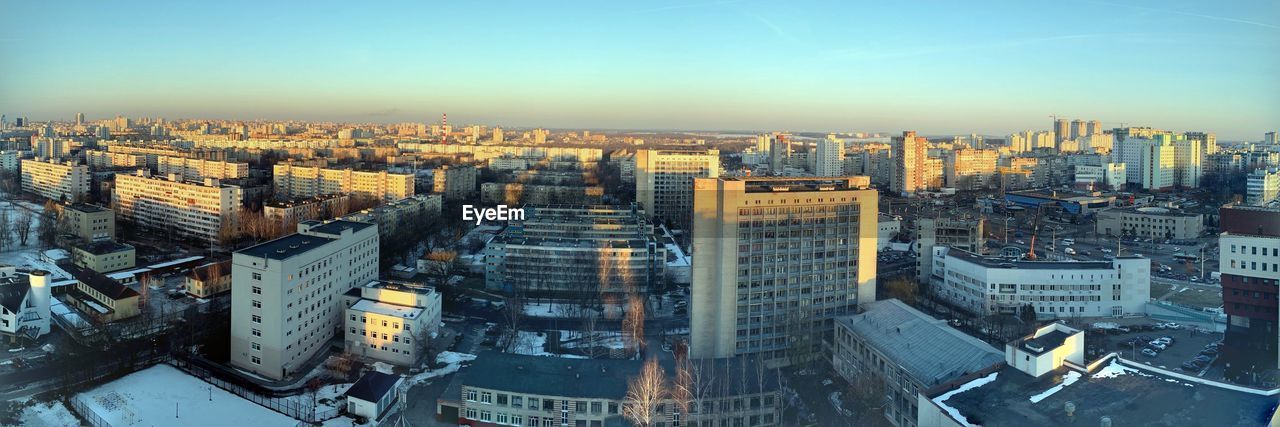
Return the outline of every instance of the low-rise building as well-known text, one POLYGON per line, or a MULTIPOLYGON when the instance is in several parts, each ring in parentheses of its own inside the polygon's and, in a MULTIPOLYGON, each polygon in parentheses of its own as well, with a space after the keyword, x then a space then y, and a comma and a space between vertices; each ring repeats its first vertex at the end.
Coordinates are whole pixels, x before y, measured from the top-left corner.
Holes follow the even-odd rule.
POLYGON ((82 165, 72 161, 63 162, 30 159, 21 161, 21 185, 22 191, 35 194, 53 200, 67 202, 79 202, 89 195, 91 178, 88 166, 82 165))
POLYGON ((285 201, 271 200, 263 203, 263 216, 274 223, 291 226, 304 221, 315 220, 327 220, 331 218, 348 214, 350 209, 351 197, 346 194, 329 194, 308 198, 285 201))
POLYGON ((68 231, 83 241, 100 241, 113 239, 115 235, 115 212, 105 207, 86 203, 74 203, 63 207, 60 220, 67 224, 68 231))
POLYGON ((88 242, 72 246, 71 250, 72 260, 75 265, 98 272, 103 273, 132 268, 135 267, 136 251, 134 246, 109 240, 88 242))
POLYGON ((28 274, 17 273, 15 266, 2 266, 0 270, 0 338, 13 344, 20 339, 33 341, 51 331, 51 293, 49 272, 37 269, 28 274))
POLYGON ((441 316, 441 296, 434 288, 417 284, 374 281, 358 289, 359 297, 346 308, 344 335, 345 348, 348 353, 403 366, 415 366, 424 355, 432 337, 438 332, 441 316))
POLYGON ((1144 238, 1186 240, 1198 238, 1203 232, 1203 215, 1160 207, 1133 207, 1129 208, 1115 208, 1098 211, 1095 232, 1105 235, 1144 238))
POLYGON ((208 298, 221 293, 230 291, 232 284, 232 264, 230 259, 224 261, 205 264, 191 269, 185 278, 186 292, 194 298, 208 298))
POLYGON ((402 376, 376 371, 370 371, 365 374, 345 392, 347 413, 370 420, 372 425, 377 425, 396 402, 399 397, 399 390, 404 381, 402 376))
POLYGON ((108 323, 133 317, 140 314, 140 293, 99 272, 72 266, 67 266, 63 268, 77 281, 75 287, 67 293, 67 302, 98 323, 108 323))

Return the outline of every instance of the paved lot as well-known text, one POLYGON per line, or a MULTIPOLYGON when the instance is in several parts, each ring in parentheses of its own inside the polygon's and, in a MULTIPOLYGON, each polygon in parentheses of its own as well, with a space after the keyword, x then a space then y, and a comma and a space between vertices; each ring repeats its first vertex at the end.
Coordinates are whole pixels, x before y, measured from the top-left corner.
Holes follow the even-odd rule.
POLYGON ((1166 330, 1138 331, 1115 335, 1108 335, 1104 338, 1106 351, 1120 351, 1123 357, 1156 366, 1177 371, 1183 363, 1196 357, 1207 344, 1222 339, 1222 333, 1203 333, 1188 329, 1166 330), (1121 344, 1130 339, 1144 336, 1153 339, 1166 336, 1173 338, 1173 344, 1153 357, 1142 354, 1142 346, 1135 347, 1121 344))

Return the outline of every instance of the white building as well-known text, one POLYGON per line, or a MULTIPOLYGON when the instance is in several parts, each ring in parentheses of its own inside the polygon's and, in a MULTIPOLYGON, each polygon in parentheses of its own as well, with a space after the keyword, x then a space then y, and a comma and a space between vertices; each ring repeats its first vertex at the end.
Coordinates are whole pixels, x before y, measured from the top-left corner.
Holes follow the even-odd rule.
POLYGON ((1039 317, 1086 317, 1136 315, 1145 313, 1145 305, 1150 297, 1150 259, 1137 256, 1121 256, 1111 261, 1018 261, 1001 258, 985 257, 970 252, 948 247, 934 247, 932 279, 936 295, 965 310, 978 315, 1004 314, 1017 315, 1022 307, 1032 305, 1039 317))
POLYGON ((217 244, 234 232, 237 223, 235 215, 239 212, 243 197, 240 187, 221 185, 216 179, 207 179, 203 182, 182 182, 175 176, 165 179, 151 176, 143 170, 133 174, 116 174, 116 187, 114 193, 114 207, 121 220, 131 221, 143 229, 162 230, 180 236, 200 239, 217 244))
POLYGON ((91 179, 88 166, 80 165, 73 161, 63 162, 35 160, 21 160, 21 187, 23 191, 35 194, 53 200, 69 202, 76 202, 81 200, 89 194, 91 179))
POLYGON ((299 224, 297 233, 235 252, 232 259, 231 362, 236 367, 273 379, 281 379, 296 373, 316 351, 327 350, 329 341, 343 323, 343 296, 347 291, 376 279, 378 274, 379 251, 377 225, 338 220, 327 222, 308 221, 299 224))
POLYGON ((883 251, 889 247, 892 239, 901 231, 901 222, 900 217, 891 216, 881 213, 878 217, 877 251, 883 251))
POLYGON ((636 168, 636 199, 642 208, 654 218, 665 222, 672 228, 689 228, 694 196, 693 182, 695 178, 715 178, 720 176, 719 150, 712 149, 703 151, 673 150, 639 150, 635 156, 636 168))
POLYGON ((0 151, 0 171, 12 173, 18 173, 22 156, 22 152, 11 150, 0 151))
POLYGON ((20 339, 34 340, 51 332, 51 293, 49 272, 39 270, 32 271, 29 275, 16 272, 16 268, 12 266, 0 267, 0 338, 12 343, 20 339))
POLYGON ((1126 182, 1126 165, 1122 163, 1106 163, 1100 166, 1086 165, 1079 165, 1075 166, 1075 183, 1079 187, 1098 189, 1122 189, 1126 182))
POLYGON ((1266 169, 1260 168, 1255 170, 1247 177, 1247 203, 1251 205, 1261 206, 1275 200, 1280 199, 1280 168, 1274 168, 1266 169))
POLYGON ((441 318, 441 295, 432 287, 413 284, 373 281, 360 288, 360 297, 356 299, 346 308, 344 334, 345 349, 349 353, 402 366, 414 366, 424 355, 431 338, 438 332, 441 318))
POLYGON ((813 162, 814 162, 814 174, 818 176, 840 176, 845 175, 843 170, 845 153, 845 147, 844 142, 838 139, 829 138, 827 139, 819 140, 816 145, 813 162))
POLYGON ((328 169, 315 166, 301 166, 286 164, 278 164, 273 167, 275 197, 282 200, 316 197, 320 195, 344 193, 389 201, 399 200, 414 195, 414 174, 397 174, 384 171, 357 171, 349 169, 328 169))
POLYGON ((177 174, 187 181, 200 181, 206 178, 226 179, 245 178, 249 176, 249 163, 241 163, 198 159, 182 157, 160 156, 157 160, 157 171, 159 175, 177 174))

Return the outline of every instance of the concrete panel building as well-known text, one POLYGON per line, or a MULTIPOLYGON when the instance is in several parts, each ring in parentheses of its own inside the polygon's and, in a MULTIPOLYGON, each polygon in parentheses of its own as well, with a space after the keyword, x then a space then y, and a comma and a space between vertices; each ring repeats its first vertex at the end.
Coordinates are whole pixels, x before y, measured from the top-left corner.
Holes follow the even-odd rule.
POLYGON ((712 149, 703 151, 675 150, 638 150, 635 157, 636 199, 644 211, 657 221, 661 221, 673 228, 687 229, 690 225, 694 195, 693 182, 694 178, 715 178, 720 176, 719 150, 712 149))
POLYGON ((236 229, 236 214, 240 210, 243 198, 242 191, 239 187, 224 185, 213 179, 208 179, 203 182, 180 182, 174 175, 167 179, 153 177, 143 171, 130 175, 117 175, 114 196, 116 212, 122 220, 131 221, 140 228, 165 232, 175 236, 197 239, 217 244, 236 229))
POLYGON ((57 201, 68 202, 78 202, 87 197, 90 189, 91 178, 88 166, 78 164, 73 161, 63 162, 28 159, 21 161, 21 185, 22 191, 34 194, 57 201))
POLYGON ((432 287, 416 284, 375 281, 358 288, 359 296, 345 309, 344 345, 348 353, 401 366, 414 367, 426 353, 431 338, 438 331, 441 318, 441 295, 432 287))
POLYGON ((181 177, 185 181, 202 181, 207 178, 224 179, 230 179, 245 178, 249 176, 249 163, 243 163, 209 160, 181 157, 162 156, 157 158, 157 168, 156 172, 160 175, 166 175, 175 174, 181 177))
POLYGON ((1203 215, 1184 212, 1167 208, 1155 207, 1138 207, 1136 208, 1114 208, 1099 211, 1097 215, 1096 233, 1110 236, 1128 236, 1144 238, 1186 240, 1198 238, 1203 232, 1203 215))
POLYGON ((329 169, 316 166, 302 166, 283 163, 273 167, 275 198, 282 200, 316 197, 320 195, 344 193, 389 201, 402 199, 415 194, 414 175, 390 173, 385 171, 357 171, 349 169, 329 169))
POLYGON ((1256 206, 1262 206, 1274 201, 1280 200, 1280 168, 1260 168, 1254 170, 1247 178, 1247 203, 1256 206))
POLYGON ((1277 287, 1280 283, 1280 209, 1237 205, 1231 205, 1220 208, 1219 263, 1224 309, 1229 319, 1225 336, 1226 350, 1224 356, 1235 368, 1226 374, 1232 377, 1252 374, 1245 367, 1254 367, 1258 370, 1280 367, 1280 312, 1277 301, 1277 287))
POLYGON ((69 231, 83 241, 100 241, 113 239, 115 235, 115 212, 102 206, 84 203, 75 203, 63 207, 59 220, 68 225, 69 231))
POLYGON ((106 240, 105 241, 87 242, 72 246, 71 251, 72 260, 75 265, 94 271, 102 273, 134 268, 136 260, 136 250, 132 245, 106 240))
POLYGON ((933 268, 933 247, 955 247, 969 252, 984 253, 985 231, 985 220, 981 218, 975 219, 919 218, 916 222, 916 236, 915 251, 917 255, 917 278, 921 281, 928 281, 933 268))
POLYGON ((462 164, 460 165, 445 165, 435 169, 432 176, 433 182, 432 192, 443 195, 446 200, 462 200, 474 197, 477 191, 477 184, 478 172, 475 166, 462 164))
POLYGON ((904 131, 902 136, 892 137, 892 156, 894 165, 890 188, 896 193, 903 194, 913 194, 918 191, 927 190, 926 174, 927 140, 923 137, 916 136, 916 131, 904 131))

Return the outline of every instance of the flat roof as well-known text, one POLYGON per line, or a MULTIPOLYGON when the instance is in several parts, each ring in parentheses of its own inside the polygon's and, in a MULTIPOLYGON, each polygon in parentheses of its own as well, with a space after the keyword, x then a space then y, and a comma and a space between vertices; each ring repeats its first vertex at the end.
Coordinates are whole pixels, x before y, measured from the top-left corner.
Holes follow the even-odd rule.
POLYGON ((100 241, 75 245, 76 248, 94 255, 101 255, 125 251, 134 250, 134 247, 130 245, 109 240, 105 241, 100 241))
MULTIPOLYGON (((1020 269, 1029 270, 1110 270, 1114 268, 1111 261, 1030 261, 1012 260, 996 257, 984 257, 965 250, 953 247, 948 247, 946 257, 953 258, 990 268, 1020 269)), ((1130 259, 1141 258, 1135 256, 1123 256, 1116 259, 1130 259)))
POLYGON ((362 299, 349 308, 353 310, 396 317, 411 319, 415 319, 422 313, 423 309, 418 307, 405 306, 364 299, 362 299))
POLYGON ((896 299, 889 299, 866 304, 866 311, 857 315, 837 318, 837 322, 846 326, 866 343, 906 370, 907 374, 929 387, 952 381, 963 376, 989 368, 1006 360, 1004 352, 990 345, 947 325, 944 320, 937 319, 908 306, 896 299))
POLYGON ((283 260, 299 255, 320 247, 338 239, 295 233, 234 252, 236 253, 261 258, 283 260))
MULTIPOLYGON (((627 394, 628 381, 640 372, 645 362, 640 360, 563 358, 512 354, 489 350, 479 353, 461 379, 464 386, 536 395, 579 398, 594 398, 620 400, 627 394)), ((726 388, 721 396, 743 394, 740 389, 745 387, 747 393, 756 393, 761 381, 766 390, 777 390, 777 376, 763 369, 763 377, 756 377, 761 370, 754 367, 753 362, 744 358, 723 358, 719 359, 701 359, 693 361, 701 372, 711 372, 713 378, 735 378, 722 385, 726 388)), ((670 381, 675 370, 674 359, 661 359, 659 363, 670 381)))
POLYGON ((93 213, 106 211, 108 210, 104 207, 97 205, 86 203, 80 202, 82 203, 75 203, 67 206, 67 208, 78 211, 88 213, 93 213))
MULTIPOLYGON (((354 232, 360 231, 366 228, 374 226, 374 224, 362 222, 340 219, 325 222, 322 224, 310 227, 310 232, 336 235, 340 235, 343 230, 350 229, 354 232)), ((319 223, 317 221, 307 221, 303 223, 310 224, 319 223)))
POLYGON ((1037 355, 1054 350, 1061 346, 1071 334, 1055 329, 1044 334, 1038 337, 1021 340, 1018 343, 1024 351, 1037 355), (1038 350, 1034 349, 1030 347, 1040 348, 1038 350))

